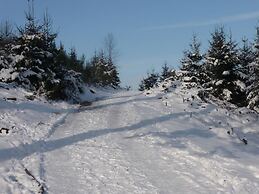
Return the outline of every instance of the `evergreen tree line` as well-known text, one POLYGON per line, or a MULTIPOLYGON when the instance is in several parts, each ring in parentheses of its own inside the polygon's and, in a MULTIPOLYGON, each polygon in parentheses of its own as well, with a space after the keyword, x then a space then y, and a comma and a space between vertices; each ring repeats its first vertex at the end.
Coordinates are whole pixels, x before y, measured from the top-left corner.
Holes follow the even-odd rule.
POLYGON ((57 33, 53 32, 52 27, 52 21, 47 12, 45 13, 42 21, 35 20, 33 4, 29 5, 29 10, 26 14, 26 21, 24 26, 18 27, 16 31, 14 29, 12 25, 8 21, 0 23, 0 81, 21 86, 39 95, 44 95, 50 99, 55 99, 79 101, 79 95, 84 92, 84 84, 92 84, 102 86, 107 86, 118 87, 120 83, 118 72, 111 52, 114 48, 107 49, 107 54, 103 51, 101 51, 96 54, 88 61, 86 61, 84 56, 78 57, 76 49, 72 48, 68 53, 61 42, 58 47, 56 44, 57 33))
POLYGON ((89 60, 88 61, 86 60, 84 54, 80 57, 78 57, 77 53, 75 48, 72 48, 68 54, 61 43, 59 47, 59 52, 57 57, 58 59, 67 69, 77 71, 75 72, 80 72, 82 76, 82 80, 87 84, 99 86, 110 86, 114 88, 118 88, 120 84, 120 80, 118 71, 113 58, 106 55, 104 51, 100 50, 99 52, 95 52, 94 56, 89 60))
POLYGON ((169 67, 167 63, 165 63, 162 67, 161 71, 162 72, 158 73, 153 70, 152 69, 151 73, 148 72, 146 77, 142 79, 140 84, 139 85, 139 90, 141 91, 148 90, 159 85, 157 84, 160 83, 166 80, 167 78, 174 79, 174 78, 176 74, 175 70, 169 67))
MULTIPOLYGON (((188 50, 184 51, 184 55, 181 61, 180 71, 177 73, 179 78, 184 82, 188 83, 189 87, 197 87, 221 100, 223 100, 234 104, 240 107, 244 107, 246 106, 252 109, 259 111, 259 28, 258 26, 256 36, 253 42, 249 42, 249 40, 245 38, 242 39, 242 44, 239 45, 236 41, 234 41, 231 34, 226 33, 223 27, 217 27, 213 33, 211 33, 211 37, 209 43, 209 47, 205 53, 201 53, 201 44, 197 37, 193 35, 193 39, 188 50)), ((148 87, 142 87, 146 78, 141 81, 140 88, 143 89, 148 89, 148 87)), ((149 77, 156 77, 150 73, 148 76, 149 77)))

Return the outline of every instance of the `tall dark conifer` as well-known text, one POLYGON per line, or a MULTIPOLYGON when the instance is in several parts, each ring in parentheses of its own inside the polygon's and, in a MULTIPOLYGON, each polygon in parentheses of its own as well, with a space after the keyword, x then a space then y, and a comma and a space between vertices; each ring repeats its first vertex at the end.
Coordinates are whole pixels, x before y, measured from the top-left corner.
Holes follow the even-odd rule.
POLYGON ((251 84, 249 80, 250 80, 251 68, 250 66, 251 64, 254 60, 254 54, 252 44, 250 44, 247 38, 243 38, 242 41, 242 45, 240 49, 239 50, 239 57, 238 55, 239 61, 239 66, 237 70, 239 74, 240 77, 246 85, 247 86, 249 86, 251 84))
POLYGON ((250 77, 249 81, 250 85, 248 88, 249 94, 247 98, 248 100, 248 107, 252 109, 257 110, 259 113, 259 27, 256 28, 257 32, 254 45, 254 53, 255 57, 253 62, 250 64, 250 68, 251 74, 250 72, 250 77))
POLYGON ((231 36, 227 37, 223 27, 218 27, 212 34, 211 41, 209 42, 210 46, 206 58, 206 69, 211 80, 210 84, 205 85, 213 89, 211 91, 214 96, 215 96, 223 100, 225 100, 241 106, 245 105, 246 101, 245 98, 245 86, 243 82, 239 78, 237 74, 238 64, 239 64, 238 55, 237 44, 233 41, 231 36))

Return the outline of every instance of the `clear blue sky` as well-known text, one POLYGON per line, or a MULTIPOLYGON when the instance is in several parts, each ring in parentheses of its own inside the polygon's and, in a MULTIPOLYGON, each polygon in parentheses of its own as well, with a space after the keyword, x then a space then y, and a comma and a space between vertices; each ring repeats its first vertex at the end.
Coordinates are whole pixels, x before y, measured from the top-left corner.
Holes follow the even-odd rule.
MULTIPOLYGON (((210 0, 105 0, 35 0, 35 5, 36 15, 42 16, 45 9, 47 8, 54 21, 55 28, 59 33, 59 39, 65 44, 66 48, 75 47, 79 53, 85 53, 87 57, 91 57, 94 51, 102 47, 104 38, 109 33, 113 33, 115 37, 120 55, 118 59, 118 64, 122 81, 122 85, 136 85, 146 72, 152 68, 159 69, 162 64, 166 61, 172 66, 178 66, 183 50, 187 48, 193 33, 197 34, 201 40, 205 50, 211 33, 217 24, 224 24, 227 30, 231 28, 234 39, 240 41, 243 36, 247 36, 251 41, 254 37, 255 33, 255 28, 259 19, 259 1, 255 0, 218 0, 214 1, 210 0)), ((19 25, 24 23, 24 12, 27 8, 27 0, 0 0, 0 20, 10 19, 15 24, 19 25)))

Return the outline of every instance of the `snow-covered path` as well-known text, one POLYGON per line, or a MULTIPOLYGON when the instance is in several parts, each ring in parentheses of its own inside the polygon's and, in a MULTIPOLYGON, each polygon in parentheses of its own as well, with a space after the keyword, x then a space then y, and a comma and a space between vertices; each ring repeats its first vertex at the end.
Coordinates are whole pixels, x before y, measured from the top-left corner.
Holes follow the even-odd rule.
MULTIPOLYGON (((95 103, 91 106, 69 115, 63 124, 58 127, 50 138, 45 140, 42 150, 41 178, 45 183, 48 193, 181 193, 259 193, 259 172, 258 155, 234 139, 230 139, 224 129, 214 126, 215 118, 208 116, 206 118, 200 117, 204 111, 193 113, 192 119, 182 100, 175 98, 175 105, 170 107, 164 105, 163 101, 158 96, 148 97, 135 93, 120 93, 110 99, 100 101, 95 103), (212 127, 208 128, 208 122, 212 127)), ((209 112, 213 112, 212 107, 208 107, 209 112)))
POLYGON ((81 110, 67 119, 65 124, 58 129, 50 139, 51 142, 56 141, 63 145, 52 151, 45 153, 46 179, 46 183, 49 188, 49 193, 120 193, 124 192, 131 193, 157 193, 157 188, 153 186, 141 169, 136 168, 132 165, 130 160, 126 157, 128 148, 124 144, 125 139, 130 130, 137 130, 137 126, 133 126, 137 120, 134 103, 136 97, 122 97, 124 96, 106 100, 100 101, 85 110, 81 110))
POLYGON ((1 125, 10 129, 10 133, 6 135, 0 133, 0 193, 17 194, 40 193, 42 183, 46 192, 52 194, 109 193, 113 194, 130 193, 237 193, 243 194, 248 193, 259 194, 259 134, 258 129, 259 119, 258 114, 253 113, 246 109, 233 109, 228 110, 213 103, 205 103, 196 97, 192 99, 192 95, 196 95, 194 90, 189 92, 179 87, 166 94, 159 90, 151 91, 150 95, 146 96, 137 92, 115 91, 105 92, 99 91, 97 97, 106 96, 105 99, 95 102, 90 106, 78 109, 78 106, 65 103, 50 103, 40 99, 33 101, 28 101, 20 90, 3 90, 0 94, 2 99, 9 96, 19 96, 18 102, 12 102, 0 99, 0 115, 1 125), (247 146, 241 141, 244 136, 248 141, 247 146), (189 97, 189 101, 182 100, 189 97))

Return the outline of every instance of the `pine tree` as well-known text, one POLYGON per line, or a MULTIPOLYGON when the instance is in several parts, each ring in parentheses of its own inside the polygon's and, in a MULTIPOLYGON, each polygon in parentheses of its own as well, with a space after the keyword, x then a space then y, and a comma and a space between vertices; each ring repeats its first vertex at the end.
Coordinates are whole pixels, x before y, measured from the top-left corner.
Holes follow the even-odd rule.
POLYGON ((96 76, 96 64, 98 63, 98 59, 97 52, 95 52, 94 56, 89 60, 90 61, 86 63, 85 74, 87 78, 87 81, 86 82, 90 84, 97 84, 97 80, 98 80, 96 76))
POLYGON ((92 71, 93 83, 96 84, 103 86, 107 86, 109 82, 107 76, 108 69, 105 56, 103 51, 100 51, 98 55, 95 54, 95 55, 92 60, 92 71))
POLYGON ((52 34, 48 29, 48 36, 46 36, 46 30, 44 30, 44 25, 38 24, 34 16, 34 11, 33 0, 31 5, 29 3, 29 10, 26 14, 26 22, 24 27, 19 28, 20 33, 12 44, 8 44, 6 49, 10 52, 3 55, 4 59, 3 61, 7 61, 9 63, 4 63, 4 67, 0 72, 0 80, 9 83, 11 82, 23 87, 40 95, 44 95, 50 99, 57 99, 79 101, 79 94, 83 92, 82 80, 81 79, 81 74, 71 70, 66 69, 64 65, 61 61, 62 60, 66 61, 66 54, 63 48, 57 49, 54 43, 56 35, 52 34))
POLYGON ((55 61, 56 59, 56 63, 61 64, 65 67, 67 68, 69 65, 68 66, 69 62, 68 60, 69 60, 68 54, 67 54, 63 44, 60 42, 60 44, 58 48, 56 49, 58 50, 57 55, 55 61))
POLYGON ((116 88, 118 87, 120 83, 119 74, 116 67, 113 63, 113 62, 109 56, 105 56, 104 50, 103 52, 102 50, 97 54, 95 53, 94 57, 92 57, 91 61, 86 65, 86 69, 85 73, 89 75, 88 83, 97 84, 101 86, 110 86, 116 88))
POLYGON ((84 71, 83 70, 83 67, 80 60, 78 59, 78 55, 76 50, 75 48, 71 48, 70 50, 69 57, 69 62, 68 66, 69 66, 68 68, 75 71, 80 72, 84 71))
POLYGON ((117 87, 118 87, 120 83, 119 72, 118 74, 117 68, 114 64, 112 60, 110 59, 112 58, 108 58, 107 61, 108 70, 107 74, 109 74, 109 78, 110 82, 109 80, 110 83, 108 83, 112 85, 110 86, 117 87))
POLYGON ((108 82, 111 86, 116 87, 118 87, 120 83, 119 73, 118 72, 116 64, 116 59, 118 55, 118 52, 117 52, 115 39, 113 35, 114 34, 109 33, 106 37, 104 41, 104 53, 106 58, 107 66, 107 79, 109 80, 108 82))
POLYGON ((202 82, 202 78, 200 74, 201 73, 202 61, 203 57, 201 53, 200 52, 201 43, 198 41, 196 36, 194 34, 192 42, 190 45, 190 49, 186 51, 184 51, 184 56, 182 60, 181 59, 182 68, 181 66, 182 75, 182 79, 185 81, 189 82, 193 82, 197 84, 199 84, 202 82))
POLYGON ((156 73, 153 69, 151 73, 147 73, 147 77, 142 80, 139 86, 139 90, 141 91, 148 90, 154 87, 155 86, 157 86, 159 79, 159 75, 160 74, 156 73))
POLYGON ((254 46, 254 53, 255 57, 253 62, 251 63, 250 64, 250 77, 249 81, 250 85, 248 87, 248 93, 249 93, 247 98, 248 100, 248 107, 255 110, 259 112, 259 27, 257 27, 257 32, 255 41, 254 46))
POLYGON ((19 31, 21 35, 33 35, 37 34, 42 31, 43 25, 39 25, 36 20, 34 12, 34 0, 28 0, 28 11, 24 14, 26 14, 26 22, 24 27, 22 27, 18 28, 18 32, 19 31))
POLYGON ((162 70, 160 78, 160 82, 161 82, 170 77, 173 75, 172 70, 171 68, 170 70, 170 68, 166 62, 165 62, 163 66, 162 65, 162 70))
POLYGON ((237 70, 239 74, 241 80, 248 86, 251 84, 249 80, 250 80, 250 76, 251 70, 250 65, 254 60, 254 54, 252 46, 249 42, 248 39, 244 38, 242 40, 242 46, 239 50, 239 57, 238 55, 239 61, 239 65, 237 70))
POLYGON ((53 23, 52 19, 49 14, 47 10, 46 10, 44 14, 43 20, 42 31, 45 38, 45 42, 48 47, 56 48, 55 41, 55 40, 57 37, 57 33, 54 33, 53 30, 53 23))
POLYGON ((219 27, 212 34, 212 40, 209 42, 210 46, 206 58, 206 68, 208 75, 211 79, 211 83, 204 86, 212 87, 211 93, 216 97, 231 102, 240 106, 242 106, 246 103, 245 98, 245 86, 243 82, 239 78, 236 71, 238 67, 239 60, 238 59, 238 55, 237 44, 233 41, 231 35, 228 39, 223 27, 219 27))
POLYGON ((0 25, 0 49, 4 49, 6 45, 14 41, 16 37, 16 33, 15 35, 12 24, 7 20, 5 22, 1 22, 0 25))

